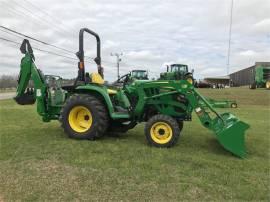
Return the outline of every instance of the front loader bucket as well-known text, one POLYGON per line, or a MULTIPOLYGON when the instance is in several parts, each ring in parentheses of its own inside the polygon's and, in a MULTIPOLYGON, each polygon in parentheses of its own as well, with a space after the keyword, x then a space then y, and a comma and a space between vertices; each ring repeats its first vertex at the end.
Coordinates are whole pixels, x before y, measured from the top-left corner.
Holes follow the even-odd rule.
POLYGON ((245 130, 247 130, 250 126, 242 121, 241 121, 233 115, 229 113, 224 113, 219 116, 221 117, 216 117, 213 123, 213 128, 217 136, 218 140, 223 147, 235 155, 243 159, 246 155, 245 142, 245 130))

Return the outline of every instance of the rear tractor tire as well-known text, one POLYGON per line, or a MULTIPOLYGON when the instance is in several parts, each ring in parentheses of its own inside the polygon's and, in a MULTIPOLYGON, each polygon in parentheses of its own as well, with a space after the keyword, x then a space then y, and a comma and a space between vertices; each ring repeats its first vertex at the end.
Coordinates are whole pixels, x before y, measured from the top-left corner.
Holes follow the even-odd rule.
POLYGON ((107 129, 109 120, 107 110, 103 103, 97 98, 93 96, 84 94, 76 94, 67 99, 67 100, 61 111, 59 120, 66 134, 71 138, 80 139, 84 139, 93 140, 102 136, 103 136, 107 129))
POLYGON ((158 114, 149 119, 145 126, 145 133, 147 141, 150 145, 158 147, 170 147, 174 146, 177 142, 179 138, 180 134, 179 123, 173 118, 169 116, 165 115, 158 114))

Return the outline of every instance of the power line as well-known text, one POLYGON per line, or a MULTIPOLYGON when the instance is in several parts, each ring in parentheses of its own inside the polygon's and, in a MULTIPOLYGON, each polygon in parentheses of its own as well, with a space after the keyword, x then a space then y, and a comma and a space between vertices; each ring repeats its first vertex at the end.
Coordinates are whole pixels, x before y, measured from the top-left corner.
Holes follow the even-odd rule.
POLYGON ((63 51, 74 54, 75 53, 71 51, 57 46, 52 44, 50 44, 46 42, 40 40, 27 35, 21 33, 11 29, 4 26, 0 25, 0 28, 7 30, 10 32, 14 33, 21 36, 25 37, 32 40, 43 44, 46 45, 50 46, 63 51))
MULTIPOLYGON (((0 26, 2 28, 14 33, 32 40, 52 47, 72 54, 72 55, 76 54, 74 52, 64 48, 51 44, 48 43, 34 38, 10 29, 6 27, 2 26, 0 26)), ((27 0, 24 0, 24 4, 25 3, 31 4, 30 5, 46 15, 46 16, 50 17, 53 21, 52 21, 56 26, 52 26, 55 27, 53 28, 58 27, 58 29, 60 29, 64 30, 60 27, 56 25, 58 25, 60 24, 64 26, 62 22, 55 17, 53 17, 48 13, 44 11, 34 4, 27 0), (60 23, 56 24, 55 24, 55 20, 56 20, 60 23)), ((46 18, 46 22, 41 16, 35 15, 33 14, 31 10, 28 10, 32 8, 28 8, 22 5, 17 3, 15 0, 10 0, 12 1, 19 7, 23 9, 32 16, 36 19, 46 23, 52 28, 51 24, 46 18)), ((23 12, 22 10, 15 10, 10 4, 6 4, 10 2, 3 2, 10 7, 11 11, 17 11, 15 14, 19 14, 17 12, 19 11, 22 16, 25 16, 25 12, 23 12)), ((108 61, 102 60, 103 63, 111 64, 112 65, 113 63, 108 61)), ((94 57, 86 56, 85 54, 85 58, 94 59, 94 57)), ((65 28, 65 32, 66 30, 69 32, 71 30, 68 30, 65 28)), ((29 17, 29 16, 30 15, 26 16, 29 17)), ((0 31, 2 31, 1 29, 0 31)))
MULTIPOLYGON (((76 54, 74 52, 64 48, 62 48, 58 46, 48 43, 32 37, 21 33, 14 30, 1 25, 0 24, 0 28, 4 29, 12 33, 9 34, 13 33, 13 35, 16 34, 32 40, 48 46, 64 51, 68 53, 72 53, 70 54, 74 55, 76 54)), ((90 59, 94 59, 94 58, 89 56, 85 56, 85 57, 90 59)), ((103 60, 103 62, 108 64, 108 63, 112 64, 114 63, 108 62, 103 60)), ((0 30, 0 31, 4 31, 3 30, 0 30)), ((5 31, 7 34, 8 32, 5 31)), ((22 38, 21 36, 20 38, 22 38)))
MULTIPOLYGON (((60 54, 50 51, 44 50, 39 48, 33 47, 34 50, 39 50, 37 51, 43 52, 54 55, 69 59, 77 61, 77 59, 67 56, 60 54)), ((21 44, 12 40, 1 37, 0 36, 0 40, 1 40, 12 43, 17 45, 21 45, 21 44)))
MULTIPOLYGON (((32 47, 33 49, 38 51, 46 53, 57 56, 61 57, 75 61, 77 61, 77 59, 67 56, 62 54, 56 53, 55 52, 42 49, 34 47, 32 47)), ((12 43, 13 44, 20 46, 22 44, 14 41, 0 36, 0 40, 12 43)), ((90 62, 89 60, 86 61, 90 62)), ((91 62, 93 62, 92 60, 91 62)))
POLYGON ((13 44, 20 45, 20 43, 14 41, 4 38, 0 37, 1 40, 13 43, 13 44))
MULTIPOLYGON (((25 15, 25 13, 23 11, 15 9, 14 7, 9 5, 8 2, 4 1, 1 1, 1 5, 2 3, 1 7, 4 9, 9 11, 9 14, 12 13, 16 15, 18 15, 24 18, 26 17, 33 18, 27 15, 25 15), (3 8, 3 4, 7 5, 6 8, 3 8)), ((37 25, 40 25, 40 22, 39 24, 35 21, 31 22, 37 25)))
MULTIPOLYGON (((24 2, 29 4, 30 5, 34 8, 36 9, 47 16, 51 18, 53 22, 57 21, 58 22, 58 26, 59 24, 63 26, 63 29, 65 25, 63 25, 63 22, 57 18, 56 17, 55 15, 54 17, 52 16, 47 12, 41 9, 37 6, 31 2, 27 0, 24 0, 24 2)), ((64 29, 67 30, 68 32, 71 30, 64 29)))
MULTIPOLYGON (((48 43, 32 37, 18 32, 14 30, 12 30, 6 27, 2 26, 0 26, 2 28, 14 33, 35 41, 52 47, 66 52, 74 55, 75 54, 74 52, 58 46, 51 44, 48 43)), ((32 5, 32 7, 38 8, 38 10, 45 14, 46 15, 50 17, 54 20, 53 23, 56 20, 60 23, 58 24, 63 24, 60 20, 55 19, 55 17, 53 17, 47 13, 48 12, 43 11, 37 7, 37 6, 30 2, 26 0, 24 1, 27 2, 32 5)), ((8 4, 6 4, 10 2, 1 2, 3 3, 7 3, 5 4, 12 8, 7 8, 9 9, 16 14, 18 14, 18 11, 19 11, 21 16, 25 16, 25 13, 22 11, 21 10, 16 10, 8 4), (15 11, 17 12, 14 12, 15 11)), ((37 19, 37 17, 33 14, 31 10, 30 10, 24 6, 20 5, 17 5, 20 7, 27 11, 27 12, 31 14, 31 16, 32 16, 37 19)), ((103 63, 112 64, 114 63, 108 61, 102 60, 103 63)), ((88 58, 93 60, 96 58, 85 55, 85 58, 88 58)), ((46 23, 50 25, 50 29, 52 27, 50 22, 46 21, 48 22, 46 23)), ((44 19, 42 18, 41 17, 40 21, 44 22, 44 19)), ((12 1, 17 4, 17 2, 13 0, 12 1)), ((70 31, 69 29, 68 32, 70 31)), ((40 17, 39 15, 38 17, 40 17)), ((58 27, 59 29, 59 26, 58 27)))
MULTIPOLYGON (((24 0, 24 2, 28 2, 27 3, 41 12, 52 19, 54 20, 52 21, 57 21, 57 22, 65 27, 66 26, 62 24, 64 23, 56 17, 54 15, 54 17, 52 16, 47 12, 41 9, 37 6, 31 2, 27 0, 24 0)), ((109 64, 113 64, 114 63, 102 60, 102 62, 109 64)), ((94 59, 94 58, 88 56, 84 56, 87 58, 94 59)))
MULTIPOLYGON (((33 18, 34 20, 30 23, 33 23, 38 26, 42 25, 41 24, 40 22, 42 22, 44 25, 44 21, 43 19, 39 19, 34 15, 32 11, 31 12, 29 11, 26 12, 22 10, 15 6, 13 5, 15 4, 9 4, 12 2, 6 1, 2 1, 1 3, 2 5, 6 5, 6 8, 4 8, 9 10, 9 15, 10 13, 10 12, 14 14, 15 14, 15 18, 17 18, 16 16, 18 15, 24 17, 22 18, 26 18, 26 17, 32 20, 33 18)), ((56 27, 52 26, 50 27, 54 28, 56 27)), ((28 24, 30 21, 27 21, 28 24)), ((48 25, 47 23, 46 26, 48 25)))
MULTIPOLYGON (((32 47, 34 50, 38 50, 38 51, 47 53, 53 55, 54 55, 68 59, 75 61, 77 61, 77 59, 69 57, 70 56, 67 56, 60 54, 54 52, 41 49, 40 48, 32 47)), ((12 40, 4 38, 0 36, 0 40, 12 43, 12 44, 19 45, 20 47, 21 43, 16 42, 12 40)), ((156 72, 152 72, 152 73, 157 74, 156 72)), ((119 76, 119 71, 118 74, 119 76)), ((129 66, 131 66, 130 64, 129 66)))
MULTIPOLYGON (((11 1, 7 2, 6 1, 7 5, 11 5, 8 3, 12 3, 13 1, 13 5, 9 7, 12 7, 10 8, 14 9, 14 4, 18 7, 22 9, 23 10, 19 10, 19 11, 24 13, 23 14, 27 13, 27 14, 40 21, 44 23, 45 23, 51 27, 52 27, 51 24, 55 22, 54 21, 52 22, 48 21, 47 18, 42 18, 41 16, 37 15, 35 15, 31 9, 24 6, 20 3, 18 3, 14 0, 9 0, 11 1)), ((67 33, 70 31, 68 31, 63 29, 63 28, 57 26, 59 25, 55 24, 54 28, 57 27, 58 27, 58 30, 55 31, 57 31, 61 34, 64 34, 62 33, 63 31, 67 33), (61 33, 60 31, 61 30, 61 33)))
MULTIPOLYGON (((23 39, 25 39, 25 37, 23 37, 14 33, 10 32, 9 32, 5 30, 0 29, 0 31, 9 35, 17 37, 23 39)), ((36 42, 34 41, 34 43, 38 43, 36 42)))

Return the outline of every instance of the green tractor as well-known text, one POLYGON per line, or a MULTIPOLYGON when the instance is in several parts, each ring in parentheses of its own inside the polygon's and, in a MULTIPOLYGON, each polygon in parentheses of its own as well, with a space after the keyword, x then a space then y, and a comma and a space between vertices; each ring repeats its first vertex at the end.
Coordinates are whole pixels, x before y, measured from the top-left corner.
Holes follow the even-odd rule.
POLYGON ((140 80, 149 80, 148 75, 148 71, 144 70, 133 70, 130 72, 130 76, 135 79, 140 80))
MULTIPOLYGON (((190 72, 189 73, 188 65, 182 64, 170 64, 172 65, 167 65, 167 72, 164 72, 160 74, 160 76, 159 80, 186 80, 190 83, 194 85, 194 80, 193 76, 194 70, 193 70, 190 72)), ((216 100, 211 98, 207 98, 208 103, 213 107, 216 108, 237 108, 237 102, 234 100, 216 100)))
POLYGON ((257 67, 254 71, 253 69, 253 78, 254 78, 253 82, 250 86, 250 89, 263 88, 270 89, 270 67, 266 67, 260 66, 261 67, 257 67))
POLYGON ((128 84, 132 83, 136 80, 149 80, 148 75, 148 71, 144 70, 132 70, 132 71, 122 76, 114 82, 112 84, 113 87, 123 87, 123 84, 128 84))
POLYGON ((78 77, 72 86, 61 86, 61 77, 51 76, 44 76, 40 70, 36 67, 34 53, 28 40, 24 40, 20 48, 24 56, 21 61, 21 66, 16 96, 14 99, 19 104, 33 104, 37 102, 37 112, 42 117, 44 122, 55 120, 59 120, 66 134, 71 138, 93 140, 101 137, 111 131, 119 131, 124 132, 136 126, 137 123, 145 122, 145 128, 144 132, 148 143, 153 146, 160 147, 171 147, 177 143, 183 127, 183 121, 192 121, 192 112, 195 111, 202 125, 213 132, 220 143, 224 148, 235 155, 243 158, 246 154, 244 142, 244 133, 250 126, 229 113, 224 113, 220 114, 212 108, 206 99, 195 90, 193 86, 186 80, 149 81, 145 80, 136 80, 132 83, 117 90, 111 89, 104 84, 103 75, 103 69, 101 65, 100 46, 100 38, 96 33, 86 28, 82 28, 79 34, 79 51, 76 56, 79 58, 78 69, 78 77), (92 34, 97 39, 97 56, 94 61, 96 62, 99 72, 90 74, 85 71, 84 51, 83 47, 84 33, 92 34), (32 89, 27 88, 29 80, 33 80, 34 88, 32 89), (50 80, 54 82, 47 82, 50 80))
POLYGON ((170 64, 172 65, 167 65, 167 71, 160 74, 160 80, 187 80, 188 82, 192 84, 194 83, 193 74, 193 70, 190 72, 189 73, 188 66, 184 64, 170 64))

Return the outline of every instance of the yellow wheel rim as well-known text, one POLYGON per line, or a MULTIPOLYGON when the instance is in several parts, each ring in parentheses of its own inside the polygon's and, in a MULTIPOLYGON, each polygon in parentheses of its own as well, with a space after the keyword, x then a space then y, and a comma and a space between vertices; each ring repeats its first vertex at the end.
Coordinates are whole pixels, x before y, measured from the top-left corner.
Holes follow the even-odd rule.
POLYGON ((153 124, 150 130, 150 134, 153 141, 159 144, 164 144, 168 143, 171 139, 173 135, 172 129, 170 125, 164 122, 155 122, 157 123, 153 124))
POLYGON ((270 81, 267 81, 266 84, 266 88, 269 89, 270 89, 270 81))
POLYGON ((73 108, 72 108, 70 112, 69 113, 68 121, 70 126, 75 132, 82 133, 86 131, 92 126, 92 122, 93 120, 92 115, 90 111, 90 110, 83 106, 77 106, 73 108))
POLYGON ((193 82, 192 78, 187 78, 187 82, 190 82, 188 83, 193 84, 193 82))
POLYGON ((231 107, 233 108, 237 108, 237 104, 233 103, 232 103, 231 107))

